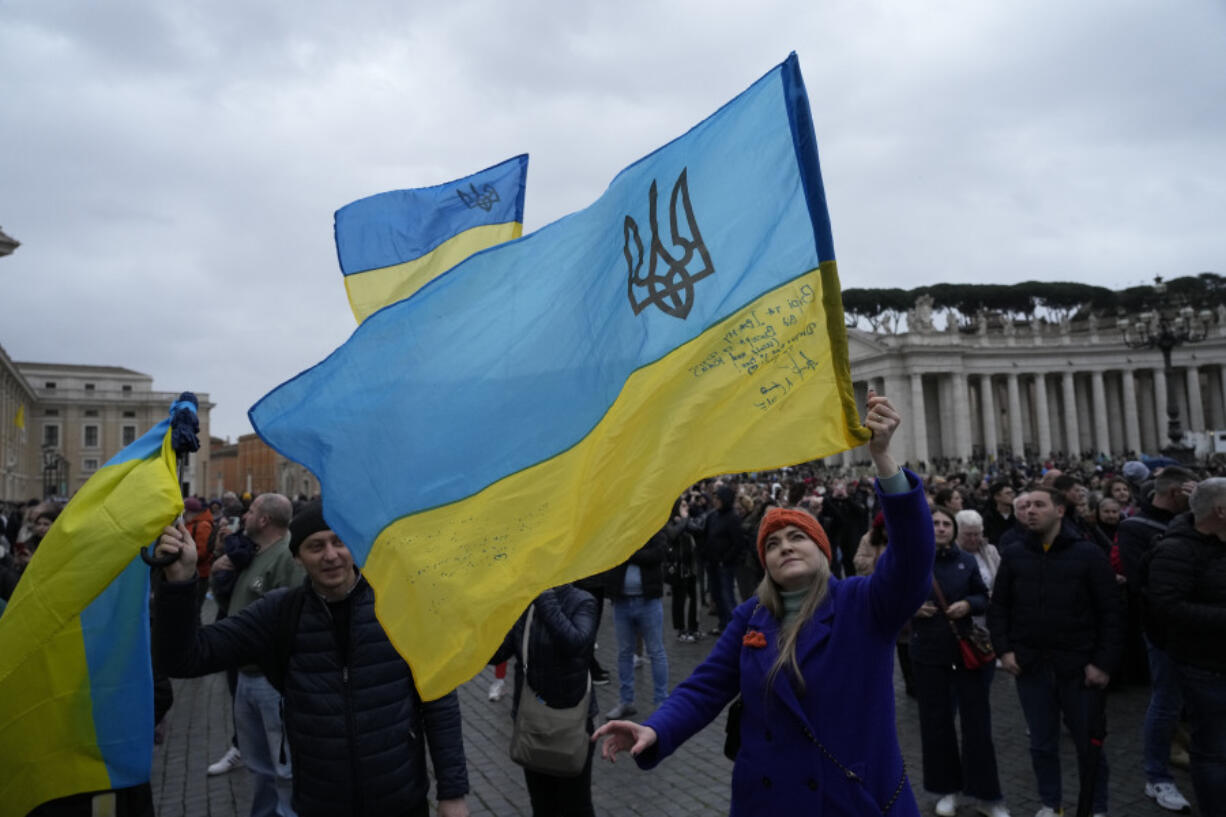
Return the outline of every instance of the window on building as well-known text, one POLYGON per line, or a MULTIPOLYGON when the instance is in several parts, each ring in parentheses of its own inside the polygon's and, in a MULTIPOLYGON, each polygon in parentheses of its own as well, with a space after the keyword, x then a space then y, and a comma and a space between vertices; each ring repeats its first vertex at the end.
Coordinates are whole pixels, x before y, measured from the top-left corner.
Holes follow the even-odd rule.
POLYGON ((59 415, 58 409, 46 409, 44 412, 44 416, 53 417, 58 417, 59 415))
POLYGON ((82 466, 84 472, 89 473, 96 471, 99 466, 99 462, 97 458, 84 458, 82 466))
POLYGON ((122 386, 122 391, 125 392, 131 392, 133 387, 129 384, 125 384, 123 385, 122 386))
POLYGON ((85 410, 84 415, 86 417, 95 417, 95 418, 99 416, 99 411, 95 409, 91 410, 85 410))
POLYGON ((135 411, 123 411, 123 418, 135 418, 136 416, 135 411))
POLYGON ((99 426, 95 424, 87 424, 83 426, 83 448, 95 448, 99 447, 99 426))
POLYGON ((56 382, 52 381, 46 381, 44 385, 45 389, 52 389, 56 388, 56 382))
POLYGON ((95 391, 95 383, 85 383, 83 388, 87 391, 95 391))
POLYGON ((127 446, 133 443, 136 439, 136 426, 132 425, 124 425, 122 428, 122 445, 127 446))
POLYGON ((58 448, 60 444, 60 426, 57 424, 45 424, 43 427, 43 446, 55 448, 58 448))

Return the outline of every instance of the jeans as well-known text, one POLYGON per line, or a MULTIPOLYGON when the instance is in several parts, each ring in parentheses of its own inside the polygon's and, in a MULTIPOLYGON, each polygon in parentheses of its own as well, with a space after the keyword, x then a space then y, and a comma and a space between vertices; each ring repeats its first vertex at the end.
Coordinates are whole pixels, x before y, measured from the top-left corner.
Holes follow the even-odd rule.
POLYGON ((707 575, 709 591, 716 606, 718 618, 718 625, 720 630, 724 629, 730 621, 735 604, 733 587, 735 566, 725 565, 713 560, 706 560, 705 564, 707 575))
POLYGON ((663 617, 662 602, 660 598, 647 599, 640 596, 614 598, 613 604, 618 650, 618 668, 621 704, 632 704, 635 699, 635 675, 633 663, 636 643, 636 635, 641 635, 651 662, 654 704, 658 706, 667 697, 668 677, 668 667, 662 639, 663 617))
MULTIPOLYGON (((595 817, 591 796, 591 772, 595 744, 589 744, 586 763, 581 773, 576 777, 564 778, 524 769, 525 782, 529 793, 533 817, 595 817)), ((594 722, 589 718, 587 726, 589 733, 594 731, 594 722)))
POLYGON ((1226 675, 1178 663, 1175 668, 1188 713, 1191 730, 1189 751, 1191 762, 1191 774, 1199 812, 1206 817, 1223 817, 1226 813, 1226 675))
POLYGON ((990 688, 984 678, 987 669, 970 671, 959 668, 915 663, 913 667, 920 722, 924 789, 935 794, 961 793, 989 802, 1002 800, 997 763, 991 731, 990 688), (955 709, 961 725, 961 751, 955 729, 955 709))
MULTIPOLYGON (((1062 785, 1059 747, 1060 733, 1060 717, 1062 712, 1072 734, 1079 762, 1079 774, 1083 780, 1086 772, 1085 761, 1089 747, 1089 717, 1092 694, 1085 686, 1083 677, 1058 678, 1050 665, 1039 664, 1024 671, 1016 680, 1018 695, 1030 735, 1030 750, 1040 798, 1043 805, 1058 809, 1062 806, 1062 785)), ((1093 812, 1107 813, 1108 771, 1105 754, 1099 753, 1093 796, 1093 812)))
POLYGON ((252 774, 252 800, 251 817, 296 817, 291 804, 292 786, 292 770, 288 745, 284 739, 281 711, 281 696, 265 677, 239 672, 234 699, 234 715, 239 746, 244 763, 252 774))
POLYGON ((1174 782, 1168 767, 1172 741, 1183 702, 1174 663, 1166 651, 1155 646, 1145 637, 1151 682, 1151 695, 1143 726, 1142 739, 1144 773, 1148 783, 1174 782))

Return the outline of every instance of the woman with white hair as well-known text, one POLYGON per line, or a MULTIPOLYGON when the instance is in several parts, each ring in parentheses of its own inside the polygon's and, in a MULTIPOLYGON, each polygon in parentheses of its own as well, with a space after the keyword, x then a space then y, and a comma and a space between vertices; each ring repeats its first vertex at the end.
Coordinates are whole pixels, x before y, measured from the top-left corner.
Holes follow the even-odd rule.
MULTIPOLYGON (((990 597, 993 588, 995 577, 1001 562, 1001 557, 997 548, 984 537, 984 523, 980 513, 972 509, 957 511, 955 518, 958 533, 956 541, 959 548, 973 556, 990 597)), ((986 628, 985 615, 973 616, 974 623, 986 628)))

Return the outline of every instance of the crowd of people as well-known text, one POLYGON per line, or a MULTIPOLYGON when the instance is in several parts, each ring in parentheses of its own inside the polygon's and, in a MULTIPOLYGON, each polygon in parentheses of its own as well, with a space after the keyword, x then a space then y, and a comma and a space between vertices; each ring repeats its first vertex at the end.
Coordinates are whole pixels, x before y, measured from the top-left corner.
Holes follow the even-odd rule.
MULTIPOLYGON (((988 817, 1008 817, 994 746, 990 690, 1002 672, 1011 677, 1027 726, 1040 817, 1056 817, 1066 806, 1059 752, 1063 723, 1076 745, 1080 787, 1093 814, 1107 814, 1108 766, 1100 749, 1108 688, 1147 684, 1151 694, 1142 736, 1144 793, 1165 809, 1184 812, 1192 806, 1170 772, 1186 724, 1186 756, 1200 814, 1226 815, 1226 562, 1226 476, 1170 463, 1097 459, 942 463, 944 470, 917 473, 894 462, 888 444, 901 419, 885 397, 870 393, 864 424, 873 431, 869 463, 844 470, 813 464, 704 480, 677 497, 666 523, 621 566, 539 594, 490 661, 501 668, 490 698, 501 697, 507 660, 515 658, 511 714, 534 815, 591 815, 594 748, 611 761, 628 750, 643 769, 653 768, 730 705, 733 814, 844 813, 920 814, 896 738, 893 681, 896 663, 919 714, 922 763, 919 782, 937 816, 951 817, 966 803, 988 817), (582 744, 552 752, 524 736, 526 712, 572 713, 582 744), (595 659, 594 644, 607 599, 615 621, 617 703, 601 717, 592 688, 614 680, 595 659), (678 642, 715 641, 691 677, 670 690, 664 638, 669 620, 678 642), (636 723, 635 667, 650 662, 652 699, 648 718, 636 723)), ((153 665, 163 693, 155 703, 159 740, 172 678, 226 671, 233 700, 232 745, 207 771, 213 776, 245 767, 252 778, 252 815, 428 814, 426 755, 433 764, 438 815, 465 816, 468 782, 456 694, 425 703, 374 614, 374 594, 314 499, 226 494, 213 499, 187 497, 183 519, 164 532, 156 551, 177 560, 153 575, 153 665), (217 620, 205 625, 200 610, 210 594, 217 604, 217 620)), ((54 502, 7 507, 0 523, 0 605, 7 600, 59 511, 54 502)))

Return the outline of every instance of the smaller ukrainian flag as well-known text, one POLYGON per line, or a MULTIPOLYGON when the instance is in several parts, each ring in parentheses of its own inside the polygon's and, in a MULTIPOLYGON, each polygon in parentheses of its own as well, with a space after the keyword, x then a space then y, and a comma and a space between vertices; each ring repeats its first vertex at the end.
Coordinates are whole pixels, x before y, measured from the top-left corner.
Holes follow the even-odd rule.
POLYGON ((70 501, 35 553, 0 620, 0 804, 0 817, 25 815, 40 804, 74 794, 126 788, 150 781, 153 723, 148 601, 149 569, 139 558, 139 548, 152 543, 183 509, 169 419, 156 426, 101 467, 70 501))
POLYGON ((528 155, 523 154, 464 178, 431 187, 386 192, 355 201, 335 212, 335 240, 350 305, 359 324, 375 311, 411 296, 422 286, 475 253, 521 236, 528 155))

